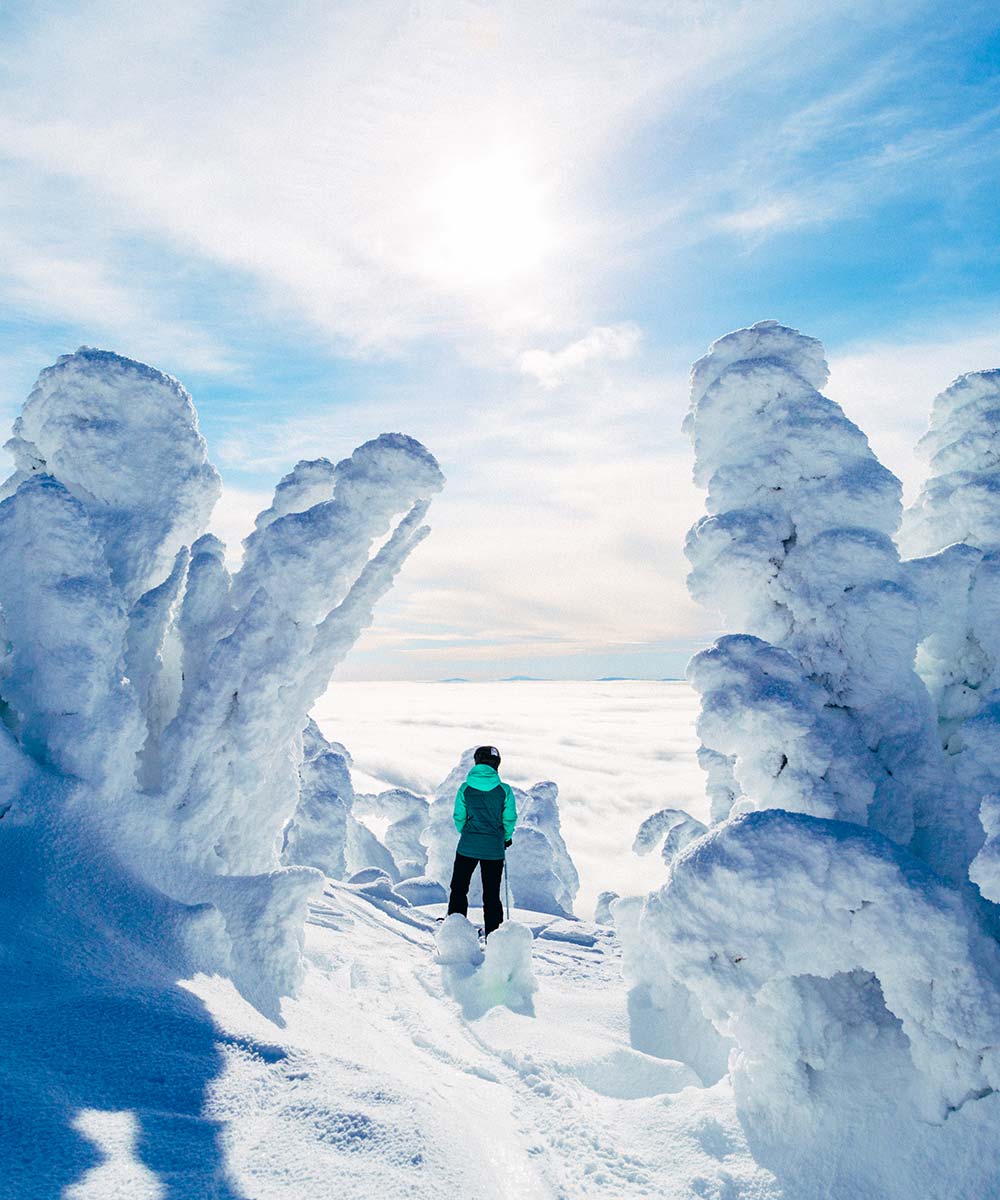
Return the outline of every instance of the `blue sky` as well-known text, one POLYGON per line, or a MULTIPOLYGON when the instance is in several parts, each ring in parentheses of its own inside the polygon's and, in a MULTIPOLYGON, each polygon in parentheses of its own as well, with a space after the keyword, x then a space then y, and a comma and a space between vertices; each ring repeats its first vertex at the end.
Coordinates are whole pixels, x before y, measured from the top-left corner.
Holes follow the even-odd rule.
POLYGON ((0 416, 12 417, 41 367, 82 343, 116 349, 175 373, 193 393, 210 450, 228 485, 216 526, 235 547, 278 478, 300 457, 338 457, 379 431, 399 428, 422 439, 440 458, 450 483, 432 510, 433 535, 419 550, 342 674, 355 677, 679 675, 690 652, 718 630, 685 595, 682 535, 701 510, 680 425, 687 367, 717 335, 770 316, 824 339, 833 369, 829 392, 868 433, 878 454, 913 488, 921 473, 910 452, 933 397, 958 372, 1000 365, 1000 20, 995 3, 685 3, 169 4, 27 4, 0 10, 0 416))

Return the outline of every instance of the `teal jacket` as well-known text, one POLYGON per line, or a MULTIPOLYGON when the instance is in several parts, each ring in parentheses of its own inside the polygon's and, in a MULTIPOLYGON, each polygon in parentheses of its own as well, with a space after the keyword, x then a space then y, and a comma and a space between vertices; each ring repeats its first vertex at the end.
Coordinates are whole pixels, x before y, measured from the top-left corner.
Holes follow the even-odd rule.
POLYGON ((496 860, 505 858, 505 841, 512 838, 517 818, 515 798, 511 787, 501 781, 497 771, 488 765, 480 764, 472 767, 465 781, 458 789, 454 810, 455 825, 460 834, 457 852, 463 856, 479 859, 496 860))

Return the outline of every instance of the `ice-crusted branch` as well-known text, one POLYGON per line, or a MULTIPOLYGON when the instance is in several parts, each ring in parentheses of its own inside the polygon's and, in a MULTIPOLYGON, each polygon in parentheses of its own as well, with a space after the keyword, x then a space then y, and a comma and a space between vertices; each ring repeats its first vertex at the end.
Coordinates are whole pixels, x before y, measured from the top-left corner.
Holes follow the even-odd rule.
POLYGON ((205 658, 197 620, 182 611, 186 658, 190 643, 203 652, 196 684, 183 690, 179 712, 164 734, 165 789, 176 809, 186 845, 206 870, 245 873, 266 869, 274 861, 275 847, 298 799, 299 740, 309 709, 325 688, 333 670, 370 620, 375 603, 426 530, 420 524, 430 496, 441 484, 436 463, 418 443, 398 435, 385 435, 363 446, 336 468, 334 495, 301 512, 289 511, 249 535, 243 567, 227 589, 211 546, 200 575, 221 604, 202 613, 216 640, 205 658), (385 545, 369 560, 372 543, 386 533, 400 508, 407 512, 385 545))
POLYGON ((706 826, 683 810, 668 808, 653 813, 642 822, 633 842, 632 851, 639 856, 647 855, 662 843, 661 852, 664 862, 669 866, 675 857, 693 841, 706 832, 706 826))
POLYGON ((345 598, 318 626, 311 668, 305 684, 310 705, 321 695, 333 671, 372 620, 376 603, 391 587, 396 576, 410 554, 430 533, 430 528, 422 523, 429 506, 428 500, 416 503, 398 525, 389 539, 365 566, 345 598))
POLYGON ((330 498, 334 488, 337 468, 329 459, 321 458, 316 460, 303 460, 296 464, 292 471, 281 479, 276 487, 271 506, 259 514, 255 521, 255 529, 261 530, 288 513, 302 512, 330 498))

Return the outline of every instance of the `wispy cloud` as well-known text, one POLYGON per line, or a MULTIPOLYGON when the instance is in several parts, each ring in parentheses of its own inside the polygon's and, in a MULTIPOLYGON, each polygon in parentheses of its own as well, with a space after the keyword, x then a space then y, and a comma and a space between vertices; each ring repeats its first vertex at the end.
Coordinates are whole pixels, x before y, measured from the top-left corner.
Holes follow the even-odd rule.
MULTIPOLYGON (((31 169, 26 171, 0 158, 0 244, 0 304, 8 314, 37 329, 59 327, 72 342, 61 341, 60 352, 74 350, 79 342, 104 345, 129 355, 159 363, 169 369, 228 375, 238 366, 231 348, 202 322, 182 310, 187 291, 185 277, 194 274, 190 266, 165 269, 162 259, 135 237, 124 245, 121 236, 98 218, 77 184, 67 179, 39 180, 31 169)), ((36 367, 47 365, 43 356, 36 367)))
MULTIPOLYGON (((232 352, 198 324, 170 317, 167 304, 160 304, 141 281, 117 279, 109 261, 72 250, 20 244, 13 236, 4 239, 4 269, 0 284, 0 299, 18 313, 51 323, 57 322, 119 352, 149 362, 170 363, 174 370, 183 369, 209 374, 230 374, 237 368, 232 352)), ((77 347, 65 345, 65 352, 77 347)))
POLYGON ((620 361, 631 357, 638 347, 641 337, 641 329, 634 323, 624 323, 619 325, 594 327, 587 334, 556 351, 534 349, 523 352, 518 361, 520 373, 533 377, 543 388, 552 389, 559 386, 565 376, 598 361, 620 361))
POLYGON ((1000 145, 1000 107, 989 93, 967 95, 965 105, 955 103, 958 89, 941 90, 939 81, 928 78, 928 65, 940 51, 940 34, 936 30, 922 37, 915 32, 862 68, 858 76, 776 116, 776 120, 748 131, 738 161, 726 163, 723 172, 705 175, 693 190, 688 201, 707 215, 702 221, 690 220, 684 223, 693 236, 709 236, 720 230, 759 243, 764 237, 802 228, 852 220, 906 194, 920 195, 922 203, 946 200, 951 190, 965 191, 979 164, 990 169, 1000 145), (719 198, 729 198, 720 210, 719 198))
POLYGON ((801 224, 806 224, 819 219, 822 211, 796 197, 785 196, 758 202, 747 208, 726 212, 718 216, 715 221, 717 228, 724 231, 744 235, 757 235, 776 230, 787 230, 801 224))
POLYGON ((86 0, 0 16, 0 163, 10 187, 0 206, 0 300, 16 314, 0 353, 16 341, 40 367, 71 334, 200 378, 209 397, 203 409, 228 484, 215 526, 234 549, 276 479, 300 457, 339 456, 381 430, 406 429, 439 455, 450 483, 431 511, 435 535, 414 554, 367 644, 381 654, 444 662, 451 645, 475 655, 574 656, 602 647, 700 639, 713 629, 684 593, 683 534, 702 508, 678 422, 686 405, 685 367, 730 322, 827 310, 840 335, 831 388, 894 470, 915 478, 907 457, 932 396, 955 372, 996 362, 990 330, 915 328, 901 346, 882 312, 859 343, 855 315, 879 293, 865 259, 898 235, 889 206, 930 213, 893 262, 916 304, 931 293, 916 276, 947 259, 979 265, 962 198, 989 191, 1000 131, 989 83, 947 75, 949 47, 996 18, 977 0, 955 15, 925 0, 852 0, 805 9, 799 0, 686 4, 559 2, 285 5, 269 0, 244 10, 216 0, 158 6, 86 0), (860 231, 852 276, 837 298, 843 230, 860 231), (779 282, 766 292, 745 264, 765 246, 779 282))
MULTIPOLYGON (((80 207, 108 237, 159 237, 172 253, 194 255, 255 279, 272 314, 295 313, 342 347, 358 351, 391 349, 415 337, 476 331, 516 343, 593 324, 620 251, 643 220, 640 211, 612 211, 597 182, 620 158, 617 148, 656 119, 676 141, 681 124, 761 63, 796 62, 786 51, 837 26, 830 13, 804 18, 801 4, 777 0, 752 8, 718 3, 694 9, 637 2, 601 12, 581 0, 546 6, 458 4, 304 6, 257 5, 249 22, 223 4, 178 5, 156 12, 115 0, 45 9, 45 20, 23 22, 4 52, 9 80, 0 91, 0 151, 17 164, 27 187, 39 196, 75 186, 80 207)), ((876 11, 875 4, 854 0, 840 22, 876 11)), ((689 167, 668 192, 693 195, 689 167)), ((99 303, 100 280, 91 280, 90 295, 99 303)))

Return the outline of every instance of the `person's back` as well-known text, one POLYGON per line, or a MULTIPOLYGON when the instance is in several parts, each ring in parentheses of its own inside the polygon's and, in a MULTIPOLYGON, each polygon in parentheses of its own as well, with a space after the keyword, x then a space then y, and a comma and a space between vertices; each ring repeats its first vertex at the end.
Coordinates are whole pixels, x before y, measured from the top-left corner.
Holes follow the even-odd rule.
POLYGON ((510 845, 517 819, 515 798, 512 789, 499 778, 498 769, 501 759, 496 747, 480 746, 474 752, 474 765, 456 795, 454 819, 460 835, 452 878, 448 912, 467 915, 469 886, 476 866, 480 867, 483 886, 484 925, 487 937, 503 920, 500 890, 506 847, 510 845))

